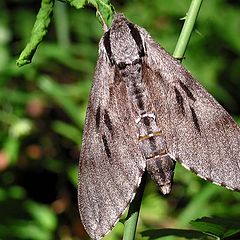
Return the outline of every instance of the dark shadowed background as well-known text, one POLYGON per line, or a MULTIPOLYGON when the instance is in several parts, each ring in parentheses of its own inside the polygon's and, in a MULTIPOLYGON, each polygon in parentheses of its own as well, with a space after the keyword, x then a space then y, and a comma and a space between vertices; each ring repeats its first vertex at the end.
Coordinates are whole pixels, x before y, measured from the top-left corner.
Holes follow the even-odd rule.
MULTIPOLYGON (((0 170, 0 239, 10 239, 46 240, 59 239, 63 240, 78 239, 84 240, 88 239, 79 219, 77 204, 77 182, 78 160, 87 103, 98 52, 98 43, 103 33, 102 27, 95 16, 95 9, 87 7, 78 11, 64 2, 56 1, 54 13, 48 34, 37 50, 31 64, 18 68, 15 62, 28 41, 41 2, 34 0, 0 0, 0 170)), ((240 1, 212 0, 204 1, 183 63, 186 67, 229 112, 240 123, 240 1)), ((139 232, 153 228, 188 228, 190 221, 200 217, 213 215, 224 216, 240 216, 240 194, 205 182, 177 164, 172 193, 168 196, 162 196, 152 181, 148 182, 145 192, 139 221, 137 239, 142 239, 139 232)), ((183 22, 180 18, 184 17, 191 1, 187 0, 152 1, 146 0, 121 1, 111 1, 118 12, 123 12, 132 21, 145 28, 168 52, 173 53, 183 22)), ((105 239, 114 240, 121 239, 123 224, 119 223, 105 239)), ((167 237, 163 239, 179 239, 167 237)))

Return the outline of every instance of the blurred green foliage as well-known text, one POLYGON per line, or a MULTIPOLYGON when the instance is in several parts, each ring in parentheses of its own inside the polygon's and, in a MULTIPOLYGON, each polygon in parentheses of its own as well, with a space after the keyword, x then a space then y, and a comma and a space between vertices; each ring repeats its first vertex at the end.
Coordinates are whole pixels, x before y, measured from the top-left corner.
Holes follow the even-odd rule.
MULTIPOLYGON (((1 128, 0 141, 0 239, 27 239, 32 240, 49 239, 88 239, 79 219, 77 205, 77 176, 78 158, 88 97, 98 52, 98 43, 103 32, 100 24, 95 15, 95 9, 87 7, 78 11, 67 2, 55 1, 52 20, 44 40, 39 46, 33 58, 32 63, 21 68, 16 67, 16 60, 28 42, 41 2, 32 0, 1 0, 0 5, 0 124, 1 128)), ((240 40, 240 1, 211 0, 204 1, 183 63, 193 74, 239 122, 240 110, 240 40)), ((168 196, 160 195, 154 183, 149 181, 145 191, 136 239, 149 239, 141 236, 139 232, 155 228, 189 228, 191 220, 205 216, 217 215, 224 217, 240 217, 240 194, 205 182, 177 164, 172 193, 168 196)), ((184 16, 190 4, 190 0, 151 1, 147 0, 136 0, 128 1, 120 0, 112 2, 117 11, 124 12, 129 19, 148 30, 155 39, 172 54, 182 25, 180 18, 184 16)), ((121 239, 123 227, 121 221, 105 239, 112 240, 121 239)), ((169 236, 160 239, 184 239, 169 236)))

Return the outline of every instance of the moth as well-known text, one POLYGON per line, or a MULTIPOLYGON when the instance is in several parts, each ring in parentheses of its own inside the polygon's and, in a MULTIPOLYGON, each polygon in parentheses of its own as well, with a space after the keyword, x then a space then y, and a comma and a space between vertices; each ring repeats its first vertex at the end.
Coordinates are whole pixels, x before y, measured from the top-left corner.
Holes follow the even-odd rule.
POLYGON ((234 190, 240 190, 240 129, 229 114, 224 109, 190 74, 180 63, 166 52, 159 44, 154 41, 146 30, 128 21, 123 14, 116 14, 111 27, 106 31, 99 44, 99 54, 85 122, 83 142, 80 156, 79 171, 78 201, 81 220, 88 234, 94 239, 100 239, 109 232, 119 219, 128 205, 132 200, 140 184, 143 174, 146 170, 156 183, 163 194, 168 194, 171 188, 176 160, 202 178, 234 190))

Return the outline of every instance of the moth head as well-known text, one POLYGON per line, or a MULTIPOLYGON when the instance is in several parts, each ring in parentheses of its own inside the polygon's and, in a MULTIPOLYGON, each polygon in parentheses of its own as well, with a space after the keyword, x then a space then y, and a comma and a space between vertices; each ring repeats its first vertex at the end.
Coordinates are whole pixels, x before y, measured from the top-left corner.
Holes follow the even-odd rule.
POLYGON ((117 13, 114 18, 111 27, 104 36, 104 45, 107 52, 109 58, 112 63, 116 63, 117 65, 120 63, 130 64, 139 59, 140 55, 139 42, 143 43, 142 42, 140 34, 136 26, 128 21, 123 14, 117 13))

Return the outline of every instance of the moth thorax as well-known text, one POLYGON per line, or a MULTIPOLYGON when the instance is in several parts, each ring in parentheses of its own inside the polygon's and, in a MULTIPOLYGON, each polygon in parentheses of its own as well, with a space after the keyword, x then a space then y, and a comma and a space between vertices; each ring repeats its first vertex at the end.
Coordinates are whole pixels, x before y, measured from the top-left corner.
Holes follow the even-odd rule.
POLYGON ((124 35, 121 30, 114 32, 116 31, 111 32, 111 48, 113 56, 114 59, 116 63, 123 62, 124 62, 127 64, 128 64, 132 63, 135 59, 139 57, 138 48, 128 29, 124 30, 129 32, 129 33, 124 35))

